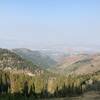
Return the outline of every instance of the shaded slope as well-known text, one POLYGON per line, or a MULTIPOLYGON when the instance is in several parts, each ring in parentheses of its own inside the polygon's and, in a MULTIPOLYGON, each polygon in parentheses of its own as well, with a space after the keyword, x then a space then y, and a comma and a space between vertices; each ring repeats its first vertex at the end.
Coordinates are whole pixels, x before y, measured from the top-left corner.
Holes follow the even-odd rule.
POLYGON ((43 55, 41 52, 37 51, 33 51, 28 49, 22 48, 18 49, 13 49, 13 53, 14 52, 19 55, 23 58, 34 63, 35 64, 40 66, 44 68, 47 68, 55 65, 56 63, 56 61, 55 61, 48 56, 47 55, 43 55))

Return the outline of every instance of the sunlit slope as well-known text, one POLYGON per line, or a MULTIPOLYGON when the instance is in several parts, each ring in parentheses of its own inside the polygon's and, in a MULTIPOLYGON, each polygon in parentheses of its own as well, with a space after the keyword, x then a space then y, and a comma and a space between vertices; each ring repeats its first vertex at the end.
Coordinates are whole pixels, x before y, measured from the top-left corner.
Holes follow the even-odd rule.
POLYGON ((18 55, 14 53, 9 50, 5 49, 1 49, 0 47, 0 69, 7 69, 11 70, 14 69, 20 69, 24 70, 25 69, 33 71, 34 70, 39 68, 40 67, 36 65, 31 62, 28 61, 22 58, 18 55))
POLYGON ((57 72, 63 73, 62 72, 66 74, 73 74, 71 73, 78 74, 86 74, 95 72, 100 70, 100 55, 98 54, 91 55, 85 54, 79 54, 75 55, 72 55, 66 58, 65 59, 61 64, 58 65, 53 69, 57 72))

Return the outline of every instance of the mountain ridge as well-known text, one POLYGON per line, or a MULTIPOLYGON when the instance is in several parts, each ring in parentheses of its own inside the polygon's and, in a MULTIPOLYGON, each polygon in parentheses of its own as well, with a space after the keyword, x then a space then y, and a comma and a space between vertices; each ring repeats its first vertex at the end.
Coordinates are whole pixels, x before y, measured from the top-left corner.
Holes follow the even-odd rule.
POLYGON ((42 68, 46 68, 54 66, 56 63, 56 61, 49 57, 49 56, 42 53, 40 51, 27 49, 25 48, 18 48, 16 49, 12 49, 13 52, 19 55, 23 58, 32 62, 37 65, 41 66, 42 68))

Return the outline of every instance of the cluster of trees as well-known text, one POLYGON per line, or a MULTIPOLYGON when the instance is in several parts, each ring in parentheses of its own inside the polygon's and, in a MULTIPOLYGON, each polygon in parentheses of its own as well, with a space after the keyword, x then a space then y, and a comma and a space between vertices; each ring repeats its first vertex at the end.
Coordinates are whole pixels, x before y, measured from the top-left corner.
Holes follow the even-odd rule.
MULTIPOLYGON (((39 76, 31 77, 27 75, 19 73, 21 74, 17 74, 9 72, 10 71, 2 71, 1 69, 0 74, 0 96, 4 95, 8 95, 9 93, 9 98, 12 94, 13 96, 13 98, 17 96, 22 96, 26 98, 44 98, 55 97, 59 97, 74 96, 79 95, 87 91, 88 87, 88 86, 92 86, 94 84, 98 81, 99 83, 100 78, 100 74, 98 73, 91 75, 78 76, 70 75, 66 77, 64 76, 49 76, 48 78, 43 76, 39 76)), ((99 86, 97 87, 100 87, 100 83, 99 86)))

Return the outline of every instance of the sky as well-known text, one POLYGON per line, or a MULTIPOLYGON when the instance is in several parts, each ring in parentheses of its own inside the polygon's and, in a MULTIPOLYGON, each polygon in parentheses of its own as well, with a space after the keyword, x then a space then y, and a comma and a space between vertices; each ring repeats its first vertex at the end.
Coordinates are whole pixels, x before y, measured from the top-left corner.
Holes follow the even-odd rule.
POLYGON ((69 47, 81 46, 85 47, 85 46, 89 47, 89 46, 98 48, 100 45, 100 0, 0 0, 0 47, 3 48, 22 48, 41 49, 45 48, 56 47, 55 48, 60 46, 69 47))

